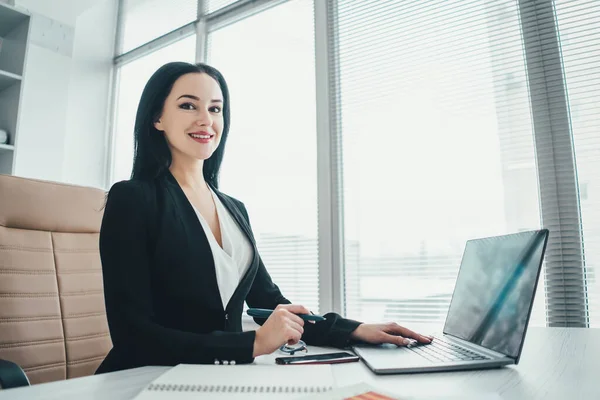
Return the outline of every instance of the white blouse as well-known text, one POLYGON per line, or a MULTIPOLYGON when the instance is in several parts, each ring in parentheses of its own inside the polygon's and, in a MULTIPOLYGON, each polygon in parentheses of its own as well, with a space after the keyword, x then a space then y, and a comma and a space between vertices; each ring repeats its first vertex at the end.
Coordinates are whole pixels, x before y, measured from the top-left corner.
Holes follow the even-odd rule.
POLYGON ((252 260, 253 252, 251 244, 249 240, 242 231, 218 197, 211 189, 211 194, 214 200, 219 221, 222 239, 223 249, 218 243, 207 222, 196 208, 193 207, 206 234, 213 255, 218 285, 224 309, 226 307, 238 285, 242 277, 250 265, 252 260))

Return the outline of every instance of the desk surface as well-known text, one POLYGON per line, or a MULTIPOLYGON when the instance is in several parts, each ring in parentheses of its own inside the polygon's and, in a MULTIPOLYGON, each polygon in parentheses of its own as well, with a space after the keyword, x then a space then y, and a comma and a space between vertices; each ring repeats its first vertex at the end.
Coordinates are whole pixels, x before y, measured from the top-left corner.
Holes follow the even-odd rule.
MULTIPOLYGON (((333 372, 337 386, 345 386, 363 381, 399 395, 428 395, 480 393, 496 392, 504 399, 600 399, 600 329, 568 328, 530 328, 525 343, 520 365, 491 370, 382 376, 375 375, 362 363, 334 365, 333 372)), ((0 400, 9 399, 13 400, 54 399, 66 400, 93 399, 128 400, 136 396, 143 388, 169 368, 166 367, 144 367, 125 371, 36 385, 30 387, 0 391, 0 400)), ((257 358, 256 363, 274 363, 275 354, 257 358)), ((311 353, 330 351, 330 349, 318 349, 311 347, 311 353)), ((224 369, 228 366, 214 366, 224 369)))

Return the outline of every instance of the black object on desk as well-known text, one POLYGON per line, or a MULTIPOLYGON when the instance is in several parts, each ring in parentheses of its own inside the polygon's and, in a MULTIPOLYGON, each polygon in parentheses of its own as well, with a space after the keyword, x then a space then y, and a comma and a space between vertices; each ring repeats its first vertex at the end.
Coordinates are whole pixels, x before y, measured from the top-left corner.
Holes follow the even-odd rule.
POLYGON ((275 359, 276 363, 280 365, 299 365, 306 364, 304 365, 319 364, 333 364, 353 362, 359 361, 359 357, 349 352, 338 352, 334 353, 330 353, 301 356, 279 357, 275 359))

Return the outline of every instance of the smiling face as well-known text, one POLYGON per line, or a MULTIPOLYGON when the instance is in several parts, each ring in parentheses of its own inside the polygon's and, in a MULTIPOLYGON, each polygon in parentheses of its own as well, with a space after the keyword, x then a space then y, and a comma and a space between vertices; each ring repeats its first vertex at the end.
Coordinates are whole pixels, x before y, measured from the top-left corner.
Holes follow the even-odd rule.
POLYGON ((210 158, 220 143, 224 124, 223 113, 223 94, 217 81, 205 73, 191 73, 184 75, 177 79, 164 103, 162 114, 159 119, 154 125, 157 130, 164 132, 172 156, 174 161, 184 158, 203 160, 210 158))

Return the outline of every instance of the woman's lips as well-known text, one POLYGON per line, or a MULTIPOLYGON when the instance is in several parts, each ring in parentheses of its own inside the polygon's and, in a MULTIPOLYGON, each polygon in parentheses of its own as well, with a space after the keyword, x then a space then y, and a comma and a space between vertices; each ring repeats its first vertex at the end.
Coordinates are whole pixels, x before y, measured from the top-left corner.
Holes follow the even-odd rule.
POLYGON ((193 140, 199 143, 207 143, 211 141, 214 136, 214 134, 210 134, 206 132, 194 132, 189 134, 188 134, 192 140, 193 140))

